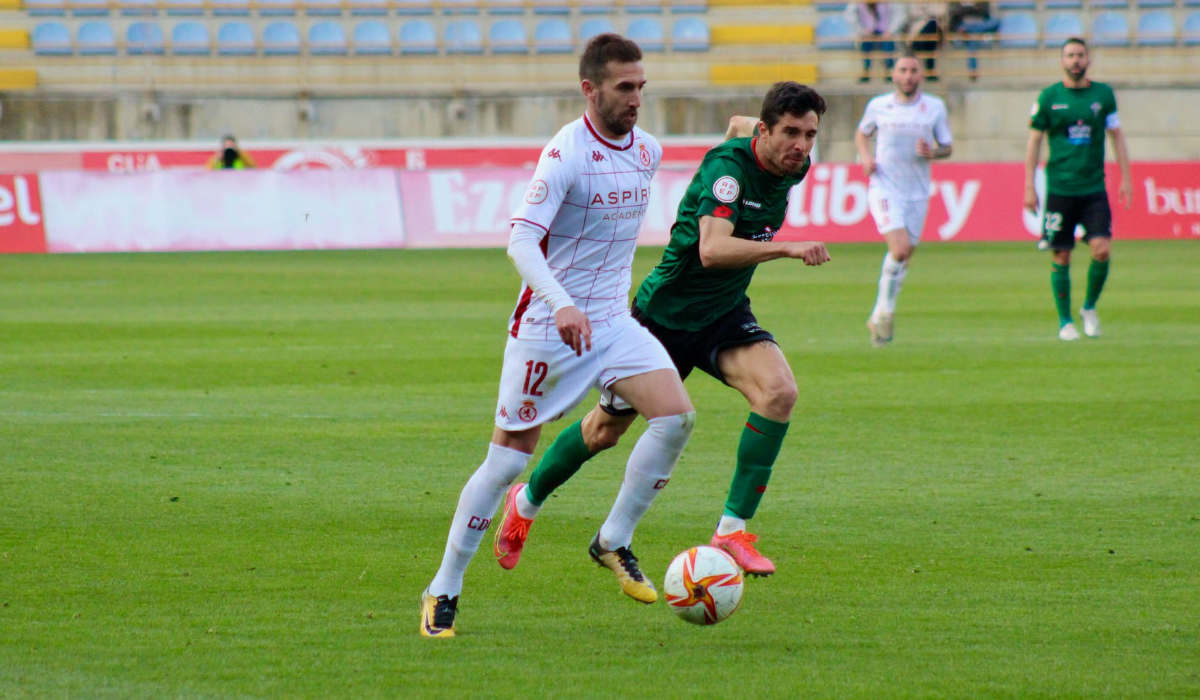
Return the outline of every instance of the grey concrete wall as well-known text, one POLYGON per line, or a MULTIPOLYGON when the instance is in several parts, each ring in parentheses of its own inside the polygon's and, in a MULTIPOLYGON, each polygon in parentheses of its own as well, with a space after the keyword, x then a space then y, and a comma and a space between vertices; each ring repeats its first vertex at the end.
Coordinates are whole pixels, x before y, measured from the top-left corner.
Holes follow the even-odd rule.
MULTIPOLYGON (((48 97, 9 94, 0 96, 0 139, 8 141, 82 140, 213 140, 230 131, 244 140, 453 138, 514 137, 546 138, 581 111, 581 99, 571 92, 553 94, 498 97, 251 98, 141 95, 48 97)), ((956 141, 955 160, 1022 160, 1029 112, 1037 89, 1000 88, 944 89, 936 86, 932 91, 946 98, 956 141)), ((1118 88, 1119 110, 1134 159, 1200 160, 1200 89, 1126 88, 1118 88)), ((648 94, 640 124, 654 134, 668 136, 722 133, 728 114, 755 114, 758 109, 761 91, 740 91, 697 96, 648 94)), ((819 141, 824 160, 853 160, 853 131, 871 92, 859 91, 828 94, 829 105, 819 141)))

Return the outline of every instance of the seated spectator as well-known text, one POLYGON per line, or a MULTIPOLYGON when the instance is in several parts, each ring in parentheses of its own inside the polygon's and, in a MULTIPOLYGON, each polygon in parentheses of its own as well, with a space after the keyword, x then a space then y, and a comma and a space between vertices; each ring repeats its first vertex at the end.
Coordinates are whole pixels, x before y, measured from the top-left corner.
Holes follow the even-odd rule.
POLYGON ((936 69, 936 53, 941 42, 941 28, 947 12, 946 3, 913 3, 910 7, 906 28, 907 49, 910 50, 924 61, 925 81, 933 82, 939 79, 936 69))
POLYGON ((847 19, 857 28, 861 51, 863 55, 863 68, 858 82, 868 82, 870 78, 870 68, 873 54, 877 52, 884 55, 885 80, 890 80, 891 70, 894 64, 895 40, 904 26, 907 15, 905 3, 870 3, 850 3, 846 10, 847 19))
POLYGON ((253 159, 239 148, 236 138, 232 134, 223 136, 221 149, 209 161, 207 167, 211 169, 248 169, 256 167, 253 159))
MULTIPOLYGON (((1000 19, 992 17, 990 2, 959 3, 954 2, 949 4, 948 16, 950 34, 957 36, 968 35, 994 34, 999 29, 1000 19)), ((967 64, 969 80, 974 81, 978 80, 978 60, 976 53, 983 43, 982 40, 965 38, 955 40, 956 44, 964 45, 968 51, 967 64)))

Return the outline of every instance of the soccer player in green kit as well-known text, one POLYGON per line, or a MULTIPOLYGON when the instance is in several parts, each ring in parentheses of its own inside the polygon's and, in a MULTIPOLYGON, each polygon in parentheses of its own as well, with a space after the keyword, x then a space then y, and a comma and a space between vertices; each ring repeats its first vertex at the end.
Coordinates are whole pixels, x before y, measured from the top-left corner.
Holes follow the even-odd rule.
POLYGON ((1081 38, 1070 38, 1063 44, 1061 56, 1064 80, 1044 89, 1033 107, 1025 163, 1025 185, 1024 206, 1032 213, 1037 214, 1039 204, 1034 182, 1042 141, 1048 137, 1049 155, 1046 167, 1047 189, 1041 247, 1049 247, 1053 250, 1051 281, 1060 323, 1059 338, 1065 341, 1078 340, 1080 336, 1071 314, 1070 256, 1075 244, 1074 232, 1077 225, 1083 226, 1092 257, 1088 273, 1087 291, 1080 313, 1086 336, 1100 336, 1100 323, 1095 307, 1109 272, 1111 239, 1111 214, 1104 182, 1104 131, 1112 141, 1121 176, 1118 195, 1126 209, 1132 204, 1132 183, 1128 151, 1117 114, 1115 96, 1108 84, 1091 81, 1086 75, 1090 61, 1087 46, 1081 38))
MULTIPOLYGON (((638 288, 632 314, 662 342, 683 378, 697 367, 745 395, 751 409, 738 445, 736 466, 728 497, 711 544, 729 553, 747 573, 766 576, 776 571, 773 563, 755 549, 756 535, 748 533, 746 521, 755 515, 786 433, 797 394, 795 377, 773 336, 757 324, 746 291, 758 263, 779 258, 793 258, 815 266, 830 260, 823 242, 773 242, 785 216, 789 190, 806 176, 825 101, 814 89, 793 82, 780 82, 768 90, 753 137, 733 138, 708 151, 682 200, 663 259, 638 288)), ((582 419, 564 430, 547 451, 527 484, 514 484, 506 495, 503 521, 495 537, 494 551, 502 568, 516 567, 534 517, 550 493, 572 476, 587 459, 616 443, 637 415, 619 401, 601 402, 582 419)))

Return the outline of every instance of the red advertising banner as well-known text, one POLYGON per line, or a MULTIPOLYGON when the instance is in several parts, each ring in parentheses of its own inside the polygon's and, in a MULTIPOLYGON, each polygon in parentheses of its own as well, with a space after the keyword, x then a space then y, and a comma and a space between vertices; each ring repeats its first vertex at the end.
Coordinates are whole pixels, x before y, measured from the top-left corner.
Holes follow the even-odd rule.
POLYGON ((18 174, 8 175, 0 174, 0 253, 35 253, 46 252, 45 228, 38 176, 34 174, 18 174))

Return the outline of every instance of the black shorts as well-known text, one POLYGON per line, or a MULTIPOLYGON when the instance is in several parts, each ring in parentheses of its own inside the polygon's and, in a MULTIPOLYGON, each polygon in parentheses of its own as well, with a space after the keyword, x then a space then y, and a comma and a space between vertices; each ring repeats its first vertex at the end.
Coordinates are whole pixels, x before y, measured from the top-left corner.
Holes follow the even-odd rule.
POLYGON ((1084 242, 1096 237, 1111 238, 1111 212, 1106 191, 1101 191, 1086 195, 1069 195, 1047 194, 1043 221, 1043 236, 1050 240, 1050 247, 1054 250, 1072 250, 1075 245, 1074 231, 1077 225, 1082 225, 1085 231, 1084 242))
POLYGON ((664 346, 675 365, 681 378, 686 378, 695 367, 728 384, 718 367, 717 356, 721 350, 762 341, 777 342, 772 334, 760 326, 750 308, 748 298, 743 304, 735 308, 706 327, 697 331, 689 331, 666 328, 645 317, 635 305, 632 309, 632 315, 649 330, 664 346))

